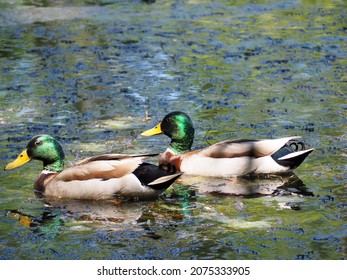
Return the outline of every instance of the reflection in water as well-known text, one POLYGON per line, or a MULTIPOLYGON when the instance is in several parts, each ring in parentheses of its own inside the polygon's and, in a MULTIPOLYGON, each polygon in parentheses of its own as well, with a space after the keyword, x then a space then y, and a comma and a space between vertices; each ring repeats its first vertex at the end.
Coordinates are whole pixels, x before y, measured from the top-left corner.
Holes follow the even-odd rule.
POLYGON ((64 225, 64 221, 58 214, 54 212, 49 209, 45 209, 39 216, 34 216, 28 215, 17 210, 8 210, 7 215, 12 217, 18 219, 19 223, 31 229, 35 233, 39 234, 39 235, 43 234, 50 237, 50 238, 54 238, 61 230, 64 225))
POLYGON ((109 224, 132 224, 136 223, 136 220, 141 217, 144 207, 149 206, 152 202, 126 202, 116 199, 113 201, 86 201, 54 199, 48 198, 50 199, 45 199, 45 203, 54 209, 55 208, 59 208, 67 215, 77 221, 85 222, 109 224))
POLYGON ((80 226, 88 224, 92 224, 96 225, 100 224, 105 225, 128 225, 135 224, 136 222, 142 215, 143 210, 146 205, 151 203, 150 201, 146 202, 138 202, 134 203, 128 202, 123 203, 119 200, 109 201, 91 201, 45 198, 43 202, 45 203, 45 207, 42 213, 38 216, 34 217, 18 211, 16 210, 9 210, 8 213, 11 217, 17 218, 20 223, 28 227, 40 227, 44 226, 48 223, 64 224, 66 226, 80 226))
POLYGON ((180 179, 181 184, 187 185, 191 185, 197 188, 200 193, 219 195, 235 195, 251 197, 262 195, 287 195, 296 194, 308 196, 313 196, 312 192, 308 191, 302 181, 293 173, 289 173, 281 176, 277 175, 271 175, 268 177, 263 176, 253 177, 235 177, 226 179, 224 178, 215 178, 207 177, 189 176, 185 175, 180 179))

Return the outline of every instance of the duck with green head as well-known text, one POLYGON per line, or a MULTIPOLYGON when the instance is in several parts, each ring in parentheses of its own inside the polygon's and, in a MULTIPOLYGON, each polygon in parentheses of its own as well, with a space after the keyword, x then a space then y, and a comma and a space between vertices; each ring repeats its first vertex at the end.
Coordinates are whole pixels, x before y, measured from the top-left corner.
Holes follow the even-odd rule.
POLYGON ((275 139, 253 140, 244 139, 236 140, 228 140, 220 142, 200 150, 191 150, 194 138, 194 128, 191 120, 187 114, 179 111, 175 111, 166 115, 163 119, 157 126, 142 133, 141 136, 150 136, 160 134, 164 134, 171 139, 171 143, 164 153, 160 157, 160 164, 169 163, 174 165, 178 171, 184 172, 185 174, 206 176, 225 177, 252 175, 260 174, 281 173, 287 172, 297 168, 314 149, 300 150, 304 145, 297 140, 301 137, 294 136, 275 139))
POLYGON ((176 173, 174 169, 169 165, 164 165, 158 166, 143 162, 144 157, 154 156, 154 154, 133 155, 129 154, 105 154, 99 155, 85 159, 64 170, 64 153, 61 145, 56 139, 48 135, 37 135, 30 140, 25 150, 12 162, 5 167, 5 170, 10 170, 23 165, 33 159, 38 160, 43 162, 43 170, 36 180, 34 186, 36 191, 47 196, 62 198, 81 199, 111 199, 118 197, 147 199, 156 197, 167 189, 182 173, 176 173))

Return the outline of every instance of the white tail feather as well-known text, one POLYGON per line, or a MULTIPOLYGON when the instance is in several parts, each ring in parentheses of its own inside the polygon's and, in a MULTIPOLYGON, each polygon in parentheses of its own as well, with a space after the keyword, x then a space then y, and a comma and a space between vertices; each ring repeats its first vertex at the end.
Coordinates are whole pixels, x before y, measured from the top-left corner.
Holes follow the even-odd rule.
POLYGON ((157 179, 153 181, 148 184, 149 186, 159 184, 164 183, 174 178, 178 178, 179 176, 183 174, 184 173, 175 173, 175 174, 164 176, 157 179))
POLYGON ((294 158, 303 154, 309 153, 310 152, 314 150, 314 148, 306 150, 304 150, 291 153, 277 159, 280 160, 284 160, 292 158, 294 158))

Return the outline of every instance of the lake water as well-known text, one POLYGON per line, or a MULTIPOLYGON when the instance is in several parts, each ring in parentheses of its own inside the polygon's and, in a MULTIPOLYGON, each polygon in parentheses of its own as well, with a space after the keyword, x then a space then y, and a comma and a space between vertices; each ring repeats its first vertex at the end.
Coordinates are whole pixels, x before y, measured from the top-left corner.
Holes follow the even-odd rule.
POLYGON ((162 152, 170 144, 166 136, 143 138, 140 133, 156 124, 170 111, 183 110, 191 116, 196 129, 195 148, 199 148, 230 138, 271 138, 301 134, 306 146, 317 148, 291 176, 252 180, 234 179, 223 181, 210 178, 184 176, 156 200, 120 203, 45 200, 34 197, 33 183, 42 166, 36 161, 10 172, 0 171, 0 259, 345 259, 347 252, 346 194, 347 146, 346 122, 347 48, 347 3, 341 0, 263 1, 210 1, 198 0, 176 1, 154 1, 150 4, 139 1, 0 1, 0 162, 2 167, 18 155, 33 135, 45 133, 56 136, 64 146, 68 164, 93 154, 110 152, 125 153, 162 152))

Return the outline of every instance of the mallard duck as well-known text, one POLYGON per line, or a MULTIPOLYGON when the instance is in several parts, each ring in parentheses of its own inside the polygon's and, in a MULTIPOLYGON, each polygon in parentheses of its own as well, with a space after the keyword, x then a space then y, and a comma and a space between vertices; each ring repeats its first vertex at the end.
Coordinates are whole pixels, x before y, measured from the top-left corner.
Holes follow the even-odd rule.
POLYGON ((12 162, 5 167, 5 170, 10 170, 23 165, 33 159, 39 160, 43 162, 43 170, 36 180, 34 186, 36 191, 50 197, 77 199, 111 199, 116 197, 135 198, 152 198, 157 196, 167 189, 182 173, 176 173, 175 170, 166 165, 159 167, 155 165, 143 162, 144 157, 154 155, 105 154, 92 157, 85 159, 64 170, 64 153, 61 145, 56 139, 48 135, 37 135, 30 140, 25 150, 12 162))
POLYGON ((294 169, 300 165, 304 160, 314 149, 304 150, 304 144, 298 141, 299 136, 294 136, 275 139, 253 140, 242 139, 240 140, 228 140, 220 142, 200 150, 191 151, 194 137, 194 130, 192 122, 188 115, 182 112, 176 111, 167 114, 157 126, 142 133, 141 136, 150 136, 160 134, 164 134, 171 139, 171 143, 164 153, 160 157, 160 163, 172 163, 176 168, 176 170, 192 175, 224 177, 238 176, 287 172, 294 169))

